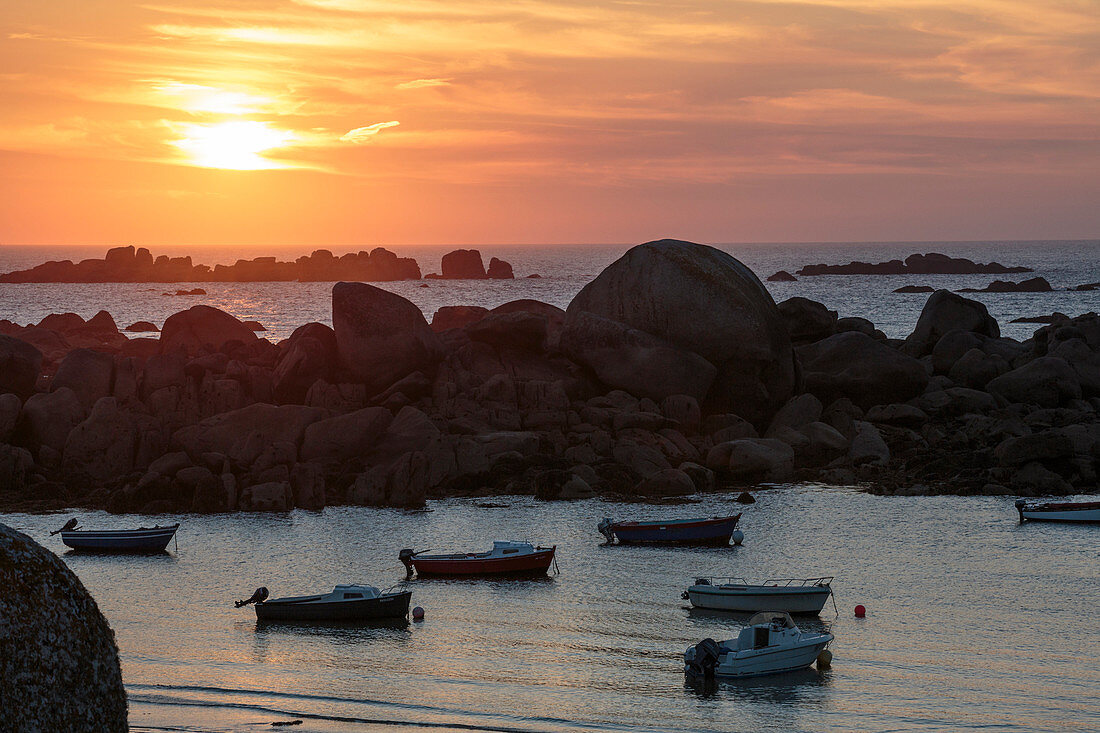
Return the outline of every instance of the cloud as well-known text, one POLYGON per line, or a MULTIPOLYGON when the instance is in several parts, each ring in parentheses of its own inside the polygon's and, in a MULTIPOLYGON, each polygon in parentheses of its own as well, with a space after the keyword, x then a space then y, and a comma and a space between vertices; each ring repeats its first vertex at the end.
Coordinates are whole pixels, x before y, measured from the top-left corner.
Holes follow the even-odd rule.
POLYGON ((442 86, 450 86, 450 79, 438 78, 433 78, 429 79, 418 79, 398 84, 394 87, 397 89, 412 89, 442 86))
POLYGON ((370 141, 381 130, 399 125, 399 121, 390 121, 388 122, 383 122, 353 129, 340 137, 340 141, 356 144, 364 144, 370 141))

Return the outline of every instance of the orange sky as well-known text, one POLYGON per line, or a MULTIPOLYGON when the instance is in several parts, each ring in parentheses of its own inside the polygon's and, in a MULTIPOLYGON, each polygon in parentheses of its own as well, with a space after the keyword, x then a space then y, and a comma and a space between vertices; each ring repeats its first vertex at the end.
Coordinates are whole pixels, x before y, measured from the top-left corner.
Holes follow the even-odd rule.
POLYGON ((187 0, 134 4, 110 0, 11 0, 0 9, 0 244, 229 243, 311 244, 569 242, 633 242, 670 236, 711 242, 890 239, 1087 238, 1100 236, 1100 11, 1096 0, 828 0, 807 2, 490 0, 187 0))

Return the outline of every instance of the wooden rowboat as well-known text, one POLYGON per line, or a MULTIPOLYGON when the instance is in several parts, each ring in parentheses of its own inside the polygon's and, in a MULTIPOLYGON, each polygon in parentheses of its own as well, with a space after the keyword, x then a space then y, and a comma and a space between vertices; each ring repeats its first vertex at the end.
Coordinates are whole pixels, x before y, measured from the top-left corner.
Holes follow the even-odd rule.
POLYGON ((1086 502, 1051 502, 1041 503, 1018 499, 1015 503, 1021 522, 1030 521, 1069 522, 1078 523, 1100 523, 1100 501, 1086 502))
POLYGON ((617 539, 620 544, 660 543, 690 545, 727 545, 741 516, 741 513, 731 516, 696 519, 616 522, 606 517, 597 527, 610 543, 617 539))
POLYGON ((135 554, 164 552, 166 547, 173 538, 180 525, 178 523, 165 526, 145 527, 129 530, 84 530, 76 529, 76 523, 73 519, 63 529, 58 531, 64 544, 76 551, 110 553, 131 553, 135 554))
POLYGON ((404 548, 398 556, 411 576, 414 571, 420 576, 457 576, 545 574, 554 560, 556 547, 536 547, 528 543, 496 541, 490 551, 479 553, 461 553, 429 555, 404 548))

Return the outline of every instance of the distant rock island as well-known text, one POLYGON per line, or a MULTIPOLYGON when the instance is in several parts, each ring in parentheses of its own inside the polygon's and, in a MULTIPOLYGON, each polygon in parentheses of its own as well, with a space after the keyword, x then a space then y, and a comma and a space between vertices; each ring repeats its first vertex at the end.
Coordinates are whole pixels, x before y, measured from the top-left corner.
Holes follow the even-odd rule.
POLYGON ((965 258, 954 258, 940 253, 912 254, 903 261, 897 259, 875 264, 864 262, 854 261, 844 265, 831 265, 823 264, 807 265, 798 270, 797 274, 801 276, 832 275, 865 275, 872 274, 885 275, 908 274, 1010 274, 1032 272, 1031 268, 1021 267, 1009 267, 996 262, 985 264, 977 263, 965 258))
POLYGON ((983 289, 971 288, 963 288, 958 292, 973 293, 981 292, 990 293, 1040 292, 1052 292, 1053 288, 1045 278, 1037 277, 1018 282, 995 280, 983 289))
POLYGON ((800 296, 776 303, 753 272, 726 252, 687 242, 663 239, 634 247, 582 288, 565 311, 535 300, 516 300, 492 309, 458 305, 440 308, 429 322, 415 304, 395 293, 363 282, 338 282, 331 288, 331 324, 305 323, 279 344, 258 336, 253 325, 201 303, 167 318, 157 338, 126 338, 106 311, 86 320, 76 314, 56 314, 26 326, 0 321, 0 509, 22 511, 81 506, 144 514, 309 509, 338 504, 420 507, 430 498, 527 494, 547 501, 601 496, 626 501, 666 501, 702 492, 808 480, 890 494, 990 494, 1057 495, 1095 491, 1100 462, 1100 315, 1054 316, 1023 342, 1004 337, 985 305, 944 289, 931 293, 910 336, 889 340, 873 323, 800 296))
MULTIPOLYGON (((162 255, 154 258, 148 249, 126 246, 109 249, 103 259, 49 261, 29 269, 0 275, 0 282, 13 283, 182 282, 351 281, 375 282, 422 279, 420 267, 414 259, 401 257, 383 247, 336 256, 327 250, 319 250, 290 262, 277 261, 275 257, 257 257, 250 260, 241 259, 232 265, 194 265, 190 256, 172 258, 162 255)), ((509 279, 514 277, 511 264, 493 256, 486 272, 479 250, 457 250, 443 256, 443 279, 509 279)), ((201 289, 190 291, 177 291, 176 295, 205 294, 201 289)))

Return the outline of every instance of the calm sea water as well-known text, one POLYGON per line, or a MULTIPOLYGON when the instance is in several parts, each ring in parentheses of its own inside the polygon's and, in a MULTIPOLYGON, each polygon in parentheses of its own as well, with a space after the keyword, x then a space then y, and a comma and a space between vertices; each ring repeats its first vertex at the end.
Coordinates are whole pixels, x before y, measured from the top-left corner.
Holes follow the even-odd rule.
MULTIPOLYGON (((160 324, 173 313, 199 303, 213 305, 244 319, 261 321, 275 340, 287 337, 294 328, 309 321, 331 322, 330 283, 74 284, 0 284, 0 318, 22 323, 35 322, 52 312, 73 311, 87 318, 106 307, 122 328, 139 319, 160 324), (207 296, 165 296, 166 291, 204 287, 207 296)), ((1100 240, 1065 242, 972 242, 820 244, 752 244, 716 245, 740 258, 763 279, 782 268, 791 272, 808 263, 845 263, 852 260, 879 261, 932 251, 979 260, 1031 267, 1058 289, 1100 280, 1100 240)), ((534 298, 565 308, 576 293, 630 245, 481 246, 484 260, 497 255, 513 264, 518 279, 511 281, 444 281, 379 283, 420 306, 428 318, 444 305, 479 305, 491 307, 519 298, 534 298), (531 272, 542 275, 542 279, 526 279, 531 272)), ((892 338, 909 335, 928 296, 921 294, 894 294, 893 289, 908 284, 925 284, 952 289, 986 286, 995 275, 928 276, 823 276, 803 278, 793 283, 765 283, 778 301, 798 294, 824 303, 841 314, 867 317, 892 338)), ((1017 316, 1045 315, 1057 310, 1071 315, 1100 310, 1100 292, 1062 292, 969 295, 986 303, 1006 335, 1023 340, 1035 330, 1034 324, 1009 324, 1017 316)), ((191 255, 196 263, 218 264, 267 254, 289 261, 314 249, 309 247, 234 248, 218 247, 153 247, 153 254, 191 255)), ((103 257, 105 247, 0 247, 0 273, 26 268, 47 260, 103 257)), ((441 255, 455 247, 389 247, 402 256, 415 257, 424 273, 438 272, 441 255)), ((349 248, 332 248, 337 255, 349 248)))
MULTIPOLYGON (((742 508, 724 494, 708 495, 699 504, 670 507, 616 505, 599 502, 539 503, 527 497, 504 497, 505 508, 482 508, 473 500, 432 501, 426 513, 352 507, 274 515, 180 516, 180 522, 178 551, 155 557, 62 556, 95 597, 117 635, 135 730, 252 731, 295 718, 305 722, 292 730, 346 732, 408 729, 575 732, 606 731, 1100 731, 1100 526, 1018 525, 1010 497, 878 497, 847 489, 800 485, 758 491, 756 504, 742 508), (680 654, 703 637, 734 638, 745 617, 690 610, 679 595, 695 576, 736 575, 751 578, 834 575, 837 605, 802 626, 834 633, 832 669, 697 688, 685 682, 680 654), (363 581, 384 587, 404 581, 396 559, 399 548, 477 550, 502 537, 558 544, 560 574, 533 581, 409 581, 414 604, 426 608, 426 621, 389 627, 325 627, 258 625, 250 608, 236 610, 231 603, 264 584, 277 596, 328 590, 336 583, 363 581), (604 547, 594 527, 601 517, 697 516, 743 510, 744 546, 716 549, 604 547), (857 602, 869 609, 865 620, 852 617, 857 602)), ((66 548, 49 534, 65 515, 0 515, 59 554, 66 548)), ((84 514, 85 526, 121 527, 154 518, 84 514)))

